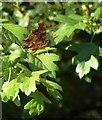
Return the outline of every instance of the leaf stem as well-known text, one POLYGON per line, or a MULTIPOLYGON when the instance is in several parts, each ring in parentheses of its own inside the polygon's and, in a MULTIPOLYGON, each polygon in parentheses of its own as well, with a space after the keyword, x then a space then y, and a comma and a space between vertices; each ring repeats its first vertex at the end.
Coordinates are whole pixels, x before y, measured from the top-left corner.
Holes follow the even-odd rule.
POLYGON ((94 38, 95 34, 94 31, 90 42, 92 42, 94 38))
POLYGON ((8 81, 9 83, 11 76, 11 68, 9 68, 9 72, 8 81))

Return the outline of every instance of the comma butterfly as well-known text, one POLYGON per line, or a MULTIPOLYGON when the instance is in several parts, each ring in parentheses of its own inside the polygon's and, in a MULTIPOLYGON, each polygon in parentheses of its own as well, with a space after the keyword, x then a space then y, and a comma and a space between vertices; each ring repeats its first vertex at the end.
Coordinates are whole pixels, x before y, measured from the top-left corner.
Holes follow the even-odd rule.
POLYGON ((38 26, 39 24, 38 29, 36 29, 32 30, 30 34, 29 34, 27 38, 26 38, 22 40, 26 43, 24 43, 24 48, 26 48, 32 50, 32 52, 34 52, 39 49, 45 48, 48 44, 48 41, 46 41, 46 27, 44 23, 45 22, 40 22, 39 21, 38 26))

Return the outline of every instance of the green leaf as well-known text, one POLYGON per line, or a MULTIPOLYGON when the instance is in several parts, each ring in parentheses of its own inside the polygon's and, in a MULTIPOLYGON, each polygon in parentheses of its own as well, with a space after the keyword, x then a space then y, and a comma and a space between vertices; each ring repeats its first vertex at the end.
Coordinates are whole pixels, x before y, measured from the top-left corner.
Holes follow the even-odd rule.
POLYGON ((70 18, 67 16, 61 15, 56 15, 58 16, 54 17, 54 20, 59 22, 68 23, 66 24, 71 25, 76 23, 76 21, 75 21, 71 18, 70 18))
POLYGON ((59 91, 55 90, 57 89, 48 88, 48 92, 50 96, 53 96, 56 100, 60 101, 58 100, 62 100, 62 96, 59 91))
POLYGON ((40 75, 45 73, 49 71, 47 70, 40 70, 38 71, 32 72, 32 76, 34 76, 39 77, 40 75))
POLYGON ((56 72, 58 69, 57 65, 53 62, 56 61, 60 60, 59 59, 59 56, 55 54, 51 53, 45 53, 43 54, 37 55, 35 61, 35 65, 43 69, 48 70, 48 72, 50 72, 49 76, 55 78, 56 76, 55 70, 56 72))
POLYGON ((21 84, 17 83, 17 79, 15 79, 9 82, 7 81, 6 83, 5 81, 2 87, 2 94, 3 92, 5 96, 8 100, 12 99, 10 100, 15 100, 15 99, 17 96, 19 92, 19 89, 20 85, 21 84))
POLYGON ((22 51, 19 49, 15 50, 9 55, 9 59, 12 63, 14 61, 21 56, 22 51))
POLYGON ((20 19, 19 24, 20 26, 27 27, 29 24, 30 16, 29 18, 30 12, 29 10, 27 13, 26 11, 26 13, 22 19, 20 19))
POLYGON ((36 88, 36 84, 35 81, 39 78, 37 77, 29 77, 31 78, 27 77, 23 77, 25 78, 22 78, 23 82, 21 88, 22 92, 24 92, 27 96, 31 94, 31 92, 36 92, 34 91, 38 88, 36 88))
POLYGON ((82 22, 78 22, 78 23, 74 25, 75 29, 77 29, 84 30, 86 26, 86 24, 82 22))
POLYGON ((0 44, 0 51, 4 50, 3 46, 0 44))
POLYGON ((61 86, 56 83, 45 79, 41 79, 40 82, 45 86, 47 91, 48 91, 49 95, 52 96, 57 100, 61 100, 62 98, 62 96, 59 91, 56 90, 58 90, 63 91, 61 86))
POLYGON ((74 31, 76 29, 80 29, 84 30, 86 26, 84 23, 80 22, 76 23, 74 23, 69 25, 69 24, 66 23, 66 24, 60 26, 58 30, 56 31, 54 35, 55 39, 54 41, 57 43, 55 44, 57 44, 63 40, 65 36, 69 37, 74 31))
POLYGON ((43 102, 39 102, 33 99, 31 101, 27 103, 24 107, 25 110, 29 110, 29 114, 33 116, 38 115, 36 114, 40 115, 44 110, 44 103, 43 102))
POLYGON ((61 86, 58 84, 54 82, 47 80, 46 79, 46 83, 52 86, 53 86, 53 88, 58 90, 63 91, 61 86))
POLYGON ((102 58, 102 47, 99 47, 99 56, 101 56, 102 58))
POLYGON ((30 92, 35 92, 36 88, 37 90, 36 85, 36 81, 39 80, 40 75, 48 71, 44 70, 40 70, 42 71, 38 71, 32 72, 31 77, 26 77, 26 76, 21 78, 23 82, 21 88, 22 91, 28 96, 32 93, 30 92))
POLYGON ((20 46, 16 45, 18 44, 12 43, 9 47, 10 52, 12 52, 12 51, 20 49, 21 50, 20 46))
MULTIPOLYGON (((1 56, 0 58, 2 61, 2 69, 1 67, 2 71, 2 85, 4 81, 9 81, 15 78, 16 78, 17 74, 18 74, 18 70, 14 67, 13 68, 13 64, 11 64, 11 60, 10 62, 9 57, 11 55, 4 55, 6 56, 1 56)), ((15 59, 15 58, 14 57, 14 59, 15 59)))
POLYGON ((6 19, 0 19, 0 23, 5 22, 9 21, 6 19))
POLYGON ((57 44, 63 40, 65 36, 69 35, 67 34, 71 35, 72 31, 73 33, 74 28, 69 28, 71 27, 66 24, 62 25, 61 25, 58 30, 54 33, 55 40, 54 40, 56 44, 57 44))
POLYGON ((97 59, 92 55, 90 60, 88 62, 89 66, 96 70, 98 69, 99 64, 97 59))
POLYGON ((30 70, 24 65, 20 63, 17 63, 16 66, 25 71, 25 70, 30 72, 30 70))
POLYGON ((86 26, 87 25, 82 22, 83 18, 82 16, 75 14, 71 14, 68 16, 59 15, 53 19, 56 21, 61 22, 64 24, 62 25, 61 25, 57 31, 56 31, 54 35, 55 39, 55 43, 57 44, 63 40, 65 36, 69 37, 74 31, 75 29, 79 29, 84 30, 86 26))
POLYGON ((41 92, 37 90, 33 93, 29 95, 31 96, 29 97, 32 97, 39 101, 40 100, 41 100, 49 104, 52 102, 41 92), (40 98, 40 99, 39 100, 39 98, 40 98))
MULTIPOLYGON (((51 103, 48 99, 48 98, 45 97, 42 93, 37 90, 32 94, 32 98, 33 97, 35 98, 33 99, 24 106, 25 111, 26 110, 29 110, 29 114, 31 115, 35 115, 34 116, 38 114, 39 116, 44 110, 44 102, 51 103)), ((30 96, 31 96, 31 95, 30 94, 30 96)))
POLYGON ((24 35, 28 33, 27 29, 24 28, 15 24, 11 24, 5 23, 6 24, 2 24, 3 29, 3 33, 8 40, 10 39, 12 41, 18 44, 18 45, 22 45, 22 40, 24 37, 24 35))
POLYGON ((74 20, 79 21, 81 21, 85 18, 83 16, 76 14, 69 14, 69 16, 68 17, 74 20))
POLYGON ((94 13, 94 17, 96 20, 100 20, 102 13, 101 14, 102 8, 102 7, 100 7, 96 9, 94 13))
POLYGON ((7 101, 8 103, 8 99, 9 100, 4 92, 0 92, 0 94, 2 101, 6 103, 7 101))
POLYGON ((2 68, 2 72, 3 80, 6 81, 7 81, 9 74, 9 70, 11 67, 10 62, 7 60, 9 60, 9 56, 7 55, 8 56, 4 56, 0 57, 0 58, 2 61, 2 66, 1 70, 2 68))
POLYGON ((38 54, 50 51, 56 50, 56 48, 52 47, 45 47, 44 49, 40 49, 35 52, 34 54, 38 54))
POLYGON ((18 95, 13 102, 17 105, 15 106, 19 106, 17 107, 21 106, 20 98, 19 95, 18 95))
POLYGON ((56 83, 45 79, 42 79, 40 80, 43 85, 47 88, 53 88, 58 90, 63 91, 61 86, 60 85, 56 83))
POLYGON ((99 64, 96 58, 92 55, 90 59, 91 60, 85 61, 87 62, 84 61, 79 63, 76 68, 76 73, 78 73, 78 74, 80 78, 80 79, 85 75, 87 75, 90 71, 90 67, 91 67, 96 70, 98 69, 99 64))
POLYGON ((77 65, 76 69, 76 73, 78 73, 78 74, 80 78, 80 79, 85 75, 87 75, 90 71, 90 67, 87 62, 81 62, 77 65))
POLYGON ((78 73, 78 74, 80 78, 80 79, 85 75, 87 75, 90 71, 90 67, 91 67, 96 70, 98 69, 98 62, 96 58, 97 58, 98 55, 99 57, 99 47, 93 43, 83 43, 79 44, 74 44, 68 47, 68 50, 74 51, 78 53, 79 54, 75 56, 71 59, 75 62, 75 61, 79 63, 78 64, 76 68, 76 73, 78 73))
POLYGON ((78 22, 82 21, 83 20, 83 16, 82 16, 75 14, 69 14, 68 16, 60 15, 58 15, 55 17, 54 18, 55 21, 66 23, 70 25, 75 24, 78 22))
POLYGON ((38 91, 39 93, 39 97, 41 97, 41 99, 45 102, 49 104, 51 104, 51 102, 45 95, 38 91))
POLYGON ((75 56, 75 58, 77 61, 81 61, 80 62, 89 60, 91 57, 91 55, 95 56, 96 58, 99 54, 99 47, 93 43, 82 43, 78 44, 73 44, 70 46, 69 46, 68 50, 77 52, 79 54, 75 56))

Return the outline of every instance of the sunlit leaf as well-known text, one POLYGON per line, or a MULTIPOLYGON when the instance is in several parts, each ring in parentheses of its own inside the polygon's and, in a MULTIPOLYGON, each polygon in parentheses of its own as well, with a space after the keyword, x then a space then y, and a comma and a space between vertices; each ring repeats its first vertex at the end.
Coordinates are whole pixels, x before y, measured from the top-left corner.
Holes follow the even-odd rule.
POLYGON ((8 102, 9 99, 7 98, 6 93, 2 92, 0 92, 1 100, 4 102, 8 102))
POLYGON ((19 92, 19 89, 20 85, 21 84, 17 83, 17 79, 15 79, 9 82, 8 81, 4 83, 2 87, 2 91, 8 99, 10 99, 14 100, 17 96, 19 92))
POLYGON ((85 18, 83 16, 76 14, 69 14, 68 17, 74 20, 79 21, 81 21, 85 18))
POLYGON ((21 50, 19 49, 14 51, 9 55, 9 59, 11 62, 15 60, 21 56, 21 50))
POLYGON ((81 62, 77 65, 76 69, 76 73, 78 73, 78 74, 80 78, 80 79, 85 75, 87 75, 90 71, 90 67, 87 62, 81 62))
POLYGON ((27 76, 23 77, 22 76, 22 80, 23 82, 21 88, 21 89, 27 96, 31 94, 31 92, 35 92, 36 88, 37 90, 36 85, 36 81, 39 79, 40 75, 48 71, 44 70, 41 70, 41 71, 32 72, 31 77, 25 77, 27 76))
POLYGON ((38 54, 50 51, 53 51, 57 49, 53 47, 45 47, 44 49, 40 49, 35 52, 34 54, 38 54))
POLYGON ((92 55, 89 61, 88 62, 89 66, 96 70, 98 69, 99 64, 97 59, 92 55))
POLYGON ((65 25, 61 25, 58 30, 54 33, 55 40, 54 40, 56 44, 57 44, 63 40, 65 36, 70 36, 72 32, 73 32, 75 28, 67 25, 68 24, 63 24, 65 25))
POLYGON ((43 79, 41 79, 41 83, 47 88, 51 88, 51 87, 58 90, 63 91, 61 86, 58 84, 49 80, 43 79))
POLYGON ((102 47, 99 47, 99 56, 101 56, 102 58, 102 47))
POLYGON ((54 78, 56 77, 56 75, 55 71, 59 70, 58 69, 57 65, 53 62, 56 61, 60 60, 59 59, 59 56, 55 54, 51 53, 46 53, 38 55, 37 54, 35 61, 35 65, 39 66, 39 67, 44 69, 47 70, 49 71, 47 72, 51 72, 50 76, 54 78))
POLYGON ((25 78, 22 78, 24 82, 23 81, 21 89, 27 96, 32 92, 33 92, 37 89, 36 86, 35 80, 39 77, 35 78, 37 77, 29 77, 31 78, 27 77, 23 77, 25 78))
POLYGON ((85 62, 86 61, 80 62, 79 62, 76 68, 76 73, 78 73, 78 76, 79 74, 80 79, 85 75, 87 75, 90 71, 91 66, 93 69, 97 70, 99 65, 98 60, 92 55, 90 59, 91 60, 89 60, 85 62))
POLYGON ((0 19, 0 23, 9 21, 6 19, 2 19, 4 18, 0 19))
POLYGON ((59 22, 68 23, 70 25, 72 25, 83 20, 83 16, 76 14, 69 14, 68 16, 64 15, 57 15, 54 19, 54 20, 59 22))
POLYGON ((102 7, 100 7, 96 9, 94 13, 94 17, 95 19, 99 19, 100 20, 102 13, 101 14, 102 8, 102 7))
POLYGON ((29 24, 30 16, 29 18, 30 11, 28 11, 23 18, 20 19, 19 24, 20 26, 27 27, 29 24))
POLYGON ((74 31, 75 29, 79 29, 84 30, 86 26, 86 24, 82 22, 83 18, 82 16, 76 14, 72 14, 68 16, 60 15, 56 16, 54 19, 54 20, 59 22, 63 22, 63 23, 60 27, 59 25, 59 29, 54 33, 55 40, 54 40, 56 44, 57 44, 63 40, 65 36, 69 37, 74 31))

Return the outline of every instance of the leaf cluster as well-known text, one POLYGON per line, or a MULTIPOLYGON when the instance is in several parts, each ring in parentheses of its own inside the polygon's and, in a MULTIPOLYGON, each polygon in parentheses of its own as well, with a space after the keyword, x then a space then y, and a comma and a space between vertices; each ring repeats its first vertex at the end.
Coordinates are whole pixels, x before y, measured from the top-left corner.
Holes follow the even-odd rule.
POLYGON ((75 55, 72 59, 72 63, 77 63, 76 72, 80 78, 80 79, 84 76, 88 74, 90 72, 90 68, 97 70, 99 65, 98 58, 99 60, 99 56, 102 56, 101 54, 102 50, 101 46, 98 44, 93 43, 93 38, 94 40, 95 35, 100 34, 102 31, 102 27, 100 23, 101 23, 101 14, 100 12, 102 8, 100 4, 96 3, 97 4, 91 4, 85 3, 87 4, 82 3, 84 4, 80 5, 79 4, 80 8, 79 10, 75 10, 78 8, 78 5, 74 6, 76 4, 68 4, 67 7, 72 12, 67 13, 67 8, 65 15, 56 15, 58 16, 54 17, 54 21, 56 21, 60 23, 60 25, 58 29, 54 34, 54 40, 56 44, 58 44, 63 41, 66 40, 66 41, 69 45, 65 47, 65 50, 72 51, 73 51, 78 55, 75 55), (75 38, 75 35, 81 31, 86 32, 86 33, 91 35, 93 37, 87 41, 84 40, 84 36, 85 35, 81 36, 81 40, 80 38, 75 38), (100 7, 97 9, 96 5, 100 7), (73 8, 73 7, 75 7, 74 11, 73 8), (94 12, 93 10, 94 8, 94 12))
POLYGON ((10 100, 14 102, 17 106, 20 106, 21 105, 21 101, 19 93, 20 91, 26 95, 26 97, 30 97, 32 99, 27 103, 25 104, 24 109, 29 110, 29 114, 32 115, 37 115, 41 114, 44 110, 44 103, 51 103, 50 99, 49 101, 50 96, 54 97, 57 100, 61 100, 62 98, 62 96, 60 92, 58 91, 62 91, 62 90, 61 86, 56 83, 49 80, 51 78, 55 79, 56 77, 56 72, 58 69, 57 64, 56 66, 55 62, 59 61, 59 56, 52 51, 56 49, 54 48, 47 47, 47 48, 36 51, 38 52, 33 53, 30 51, 24 49, 23 47, 23 43, 22 39, 24 38, 24 35, 28 33, 27 29, 24 28, 14 24, 3 23, 2 25, 1 23, 3 30, 3 43, 5 43, 5 41, 9 41, 8 46, 5 46, 5 44, 1 47, 3 47, 2 54, 3 54, 0 58, 2 62, 2 74, 1 81, 2 86, 0 94, 3 102, 7 102, 10 100), (48 98, 44 95, 43 91, 39 90, 39 87, 37 86, 44 86, 48 95, 49 95, 49 98, 48 98))

